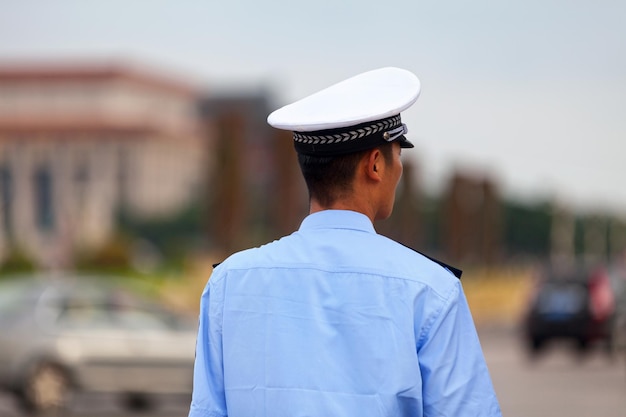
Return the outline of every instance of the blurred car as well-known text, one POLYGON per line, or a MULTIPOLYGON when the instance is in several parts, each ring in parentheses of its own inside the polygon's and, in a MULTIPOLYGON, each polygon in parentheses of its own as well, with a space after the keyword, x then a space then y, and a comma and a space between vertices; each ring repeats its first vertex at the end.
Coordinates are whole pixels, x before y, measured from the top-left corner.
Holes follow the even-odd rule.
POLYGON ((615 310, 612 333, 613 352, 618 355, 626 355, 626 259, 621 259, 613 263, 609 269, 609 274, 615 298, 615 310))
POLYGON ((532 354, 537 353, 551 340, 562 339, 574 341, 582 352, 595 342, 603 342, 610 348, 612 333, 612 323, 615 311, 614 297, 610 281, 606 269, 599 267, 586 267, 578 265, 570 268, 548 268, 539 281, 536 290, 531 298, 528 310, 523 323, 525 340, 532 354))
POLYGON ((74 392, 81 391, 121 394, 127 400, 126 405, 148 405, 153 394, 191 394, 197 325, 195 321, 174 313, 112 285, 106 284, 106 279, 42 277, 31 277, 0 282, 0 387, 14 393, 26 410, 37 412, 66 408, 74 392))

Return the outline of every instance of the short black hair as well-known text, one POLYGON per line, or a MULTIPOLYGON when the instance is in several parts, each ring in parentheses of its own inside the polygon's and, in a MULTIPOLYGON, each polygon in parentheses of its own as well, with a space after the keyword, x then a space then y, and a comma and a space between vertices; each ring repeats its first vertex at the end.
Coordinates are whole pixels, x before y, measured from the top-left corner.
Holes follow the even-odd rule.
MULTIPOLYGON (((354 177, 358 163, 371 149, 337 156, 315 156, 298 153, 298 162, 309 192, 309 198, 317 201, 323 206, 327 207, 331 205, 343 196, 351 191, 354 177)), ((377 147, 381 152, 387 163, 392 162, 392 145, 389 143, 377 147)))

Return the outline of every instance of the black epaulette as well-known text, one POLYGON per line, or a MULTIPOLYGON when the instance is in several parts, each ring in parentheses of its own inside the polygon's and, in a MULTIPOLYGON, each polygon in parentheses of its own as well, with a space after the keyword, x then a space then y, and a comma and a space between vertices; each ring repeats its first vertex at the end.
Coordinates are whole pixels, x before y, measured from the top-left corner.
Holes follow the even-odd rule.
POLYGON ((406 245, 402 245, 416 252, 430 260, 438 264, 449 271, 450 272, 456 277, 460 280, 462 275, 463 271, 459 269, 449 265, 443 262, 429 256, 425 254, 406 245))
POLYGON ((221 262, 220 262, 213 264, 212 267, 215 268, 221 264, 221 262))

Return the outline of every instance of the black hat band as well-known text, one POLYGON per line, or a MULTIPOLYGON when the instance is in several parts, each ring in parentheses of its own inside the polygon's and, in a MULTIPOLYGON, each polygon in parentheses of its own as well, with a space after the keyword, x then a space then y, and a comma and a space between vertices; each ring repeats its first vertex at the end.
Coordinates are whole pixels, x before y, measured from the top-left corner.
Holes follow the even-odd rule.
POLYGON ((400 114, 387 118, 338 129, 331 129, 308 132, 294 132, 293 135, 295 148, 298 153, 310 155, 329 156, 351 153, 369 149, 395 140, 399 141, 402 147, 414 147, 403 135, 406 131, 406 127, 402 124, 400 114))

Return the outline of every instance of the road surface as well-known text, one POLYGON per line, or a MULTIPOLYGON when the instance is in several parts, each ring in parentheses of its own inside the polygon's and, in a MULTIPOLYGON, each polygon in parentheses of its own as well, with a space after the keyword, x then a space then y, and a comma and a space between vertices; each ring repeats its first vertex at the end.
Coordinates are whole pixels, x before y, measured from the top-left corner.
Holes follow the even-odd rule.
POLYGON ((492 378, 501 406, 504 417, 626 417, 626 364, 622 357, 610 357, 604 350, 598 347, 583 357, 570 345, 563 343, 548 346, 546 352, 535 359, 530 359, 519 341, 511 331, 501 332, 481 332, 481 340, 492 378))

